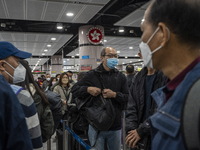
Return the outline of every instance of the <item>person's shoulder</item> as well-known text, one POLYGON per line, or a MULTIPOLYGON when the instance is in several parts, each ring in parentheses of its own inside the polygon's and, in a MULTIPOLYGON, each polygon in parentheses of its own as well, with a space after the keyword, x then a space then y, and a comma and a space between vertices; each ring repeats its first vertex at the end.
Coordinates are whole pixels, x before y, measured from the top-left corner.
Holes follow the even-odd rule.
POLYGON ((19 94, 17 96, 21 104, 28 106, 32 105, 34 103, 33 99, 31 95, 28 91, 23 89, 24 90, 21 90, 19 94))

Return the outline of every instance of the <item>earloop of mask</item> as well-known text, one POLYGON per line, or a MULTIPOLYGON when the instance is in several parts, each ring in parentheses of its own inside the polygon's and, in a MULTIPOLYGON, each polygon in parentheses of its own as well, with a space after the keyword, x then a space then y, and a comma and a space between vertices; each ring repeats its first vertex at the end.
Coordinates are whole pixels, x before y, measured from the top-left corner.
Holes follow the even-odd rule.
POLYGON ((12 75, 5 70, 4 70, 6 73, 7 74, 12 78, 14 78, 12 75))
POLYGON ((157 28, 151 36, 147 42, 147 45, 151 40, 160 28, 158 26, 157 28))
POLYGON ((4 62, 8 65, 13 69, 15 70, 15 68, 7 62, 5 60, 4 62))

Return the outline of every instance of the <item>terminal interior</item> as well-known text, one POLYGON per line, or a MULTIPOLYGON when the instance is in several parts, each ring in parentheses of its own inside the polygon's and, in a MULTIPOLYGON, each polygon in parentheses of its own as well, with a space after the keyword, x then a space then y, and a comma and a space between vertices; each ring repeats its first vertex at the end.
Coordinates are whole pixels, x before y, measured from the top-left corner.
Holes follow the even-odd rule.
POLYGON ((148 3, 148 0, 16 0, 5 0, 0 1, 0 41, 7 41, 12 43, 19 49, 32 53, 32 57, 28 61, 32 71, 57 73, 51 68, 53 56, 61 56, 60 64, 64 67, 62 71, 72 70, 70 71, 78 72, 80 68, 79 53, 79 27, 87 25, 94 25, 92 26, 101 25, 104 29, 104 36, 101 44, 104 46, 111 46, 117 50, 119 57, 119 66, 121 71, 125 70, 125 66, 128 64, 132 64, 136 66, 136 69, 142 67, 142 61, 138 55, 138 46, 141 41, 140 39, 141 35, 140 25, 143 15, 148 3))

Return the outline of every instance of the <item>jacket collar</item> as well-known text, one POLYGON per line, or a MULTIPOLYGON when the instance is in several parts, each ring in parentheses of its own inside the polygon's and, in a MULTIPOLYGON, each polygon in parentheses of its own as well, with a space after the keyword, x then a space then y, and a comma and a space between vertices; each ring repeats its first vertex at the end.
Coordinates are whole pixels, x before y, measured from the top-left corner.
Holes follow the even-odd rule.
POLYGON ((112 73, 119 72, 116 68, 112 69, 109 71, 105 70, 105 69, 102 63, 95 69, 93 70, 97 73, 112 73))

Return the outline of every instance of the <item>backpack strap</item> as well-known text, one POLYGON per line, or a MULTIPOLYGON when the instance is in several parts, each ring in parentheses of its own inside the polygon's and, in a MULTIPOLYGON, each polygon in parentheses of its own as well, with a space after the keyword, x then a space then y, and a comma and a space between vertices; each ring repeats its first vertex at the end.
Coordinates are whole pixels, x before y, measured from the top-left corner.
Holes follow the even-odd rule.
POLYGON ((10 84, 10 86, 14 93, 17 95, 21 92, 20 91, 24 89, 23 87, 16 85, 10 84))
POLYGON ((183 107, 182 120, 182 131, 184 139, 185 144, 188 150, 199 150, 200 148, 200 132, 199 128, 200 124, 200 91, 199 93, 200 87, 200 79, 198 79, 193 85, 189 91, 189 92, 186 98, 185 103, 183 107))

